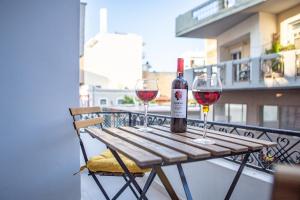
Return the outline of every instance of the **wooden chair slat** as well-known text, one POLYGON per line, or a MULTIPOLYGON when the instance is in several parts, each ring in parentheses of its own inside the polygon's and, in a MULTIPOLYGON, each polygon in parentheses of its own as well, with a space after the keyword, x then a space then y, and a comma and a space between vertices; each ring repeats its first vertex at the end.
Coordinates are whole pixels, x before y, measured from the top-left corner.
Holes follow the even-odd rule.
POLYGON ((162 162, 162 158, 151 153, 147 151, 121 139, 113 136, 104 132, 100 129, 94 128, 86 128, 87 132, 93 137, 97 138, 105 144, 110 148, 121 153, 129 158, 134 161, 135 161, 138 166, 142 168, 146 168, 153 165, 161 164, 162 162))
MULTIPOLYGON (((208 138, 218 139, 220 140, 229 142, 241 145, 246 146, 250 149, 253 150, 258 150, 263 148, 263 145, 247 141, 238 139, 236 138, 231 138, 223 136, 208 132, 207 135, 208 138)), ((202 137, 204 133, 203 131, 188 129, 187 128, 187 132, 193 134, 189 134, 189 137, 191 137, 195 139, 198 138, 202 138, 202 137)), ((183 134, 185 134, 184 132, 183 134)))
POLYGON ((169 163, 174 162, 178 162, 182 161, 187 160, 187 155, 174 150, 166 147, 166 146, 161 145, 151 141, 135 135, 126 131, 115 128, 109 128, 103 130, 113 135, 114 136, 118 137, 133 144, 150 152, 160 156, 167 162, 169 163))
POLYGON ((103 123, 103 121, 104 121, 102 117, 97 117, 99 118, 93 118, 85 120, 82 120, 74 121, 74 126, 76 130, 78 130, 82 128, 86 128, 86 127, 95 125, 103 123))
MULTIPOLYGON (((195 145, 196 144, 201 148, 203 145, 196 143, 192 140, 194 135, 189 133, 178 134, 170 133, 164 133, 166 132, 170 132, 170 129, 166 127, 158 126, 153 126, 151 127, 156 128, 155 132, 165 135, 168 135, 177 140, 182 141, 191 145, 195 145), (171 134, 173 135, 170 135, 171 134), (174 135, 176 136, 173 136, 174 135)), ((219 146, 230 149, 232 152, 239 153, 248 151, 248 147, 245 146, 232 143, 216 139, 213 139, 216 141, 216 145, 219 146)))
POLYGON ((134 128, 130 127, 120 127, 120 129, 121 129, 128 132, 146 139, 159 144, 170 148, 188 155, 190 158, 194 159, 198 159, 210 157, 210 153, 209 152, 192 146, 163 137, 153 134, 149 133, 141 132, 134 128))
MULTIPOLYGON (((117 172, 104 172, 100 171, 102 172, 92 172, 95 174, 102 176, 122 176, 126 175, 125 173, 117 172)), ((135 177, 143 177, 144 175, 144 173, 133 173, 131 174, 135 177)))
POLYGON ((76 108, 71 108, 69 109, 72 116, 84 114, 86 114, 100 112, 101 112, 101 108, 99 107, 80 107, 76 108))
MULTIPOLYGON (((260 139, 257 139, 244 136, 237 135, 225 133, 223 133, 219 131, 208 129, 207 131, 211 133, 232 138, 234 138, 251 142, 257 143, 263 145, 267 147, 273 147, 277 146, 277 143, 260 139)), ((189 126, 189 129, 199 130, 202 131, 205 129, 198 127, 189 126)))

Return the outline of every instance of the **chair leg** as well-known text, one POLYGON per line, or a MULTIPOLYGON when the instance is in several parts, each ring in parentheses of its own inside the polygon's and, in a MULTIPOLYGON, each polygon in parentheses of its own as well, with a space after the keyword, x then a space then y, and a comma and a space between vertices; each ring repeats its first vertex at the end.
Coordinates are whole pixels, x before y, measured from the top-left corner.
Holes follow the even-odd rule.
POLYGON ((126 181, 126 182, 122 187, 115 195, 112 199, 112 200, 116 200, 124 191, 130 184, 131 182, 130 181, 126 181))
MULTIPOLYGON (((122 168, 129 179, 129 181, 131 181, 137 190, 140 194, 140 195, 142 194, 142 190, 141 188, 136 181, 134 176, 132 175, 128 169, 125 164, 120 157, 117 152, 110 148, 109 148, 112 153, 122 168)), ((145 196, 144 195, 143 199, 147 200, 149 199, 145 196)))
POLYGON ((193 199, 188 185, 183 169, 181 164, 179 162, 177 165, 178 170, 182 183, 187 199, 187 200, 191 200, 193 199))
MULTIPOLYGON (((129 187, 137 199, 138 199, 138 196, 135 190, 132 186, 133 185, 129 184, 129 187)), ((128 181, 125 175, 122 175, 125 181, 128 182, 129 180, 128 181)))
POLYGON ((152 169, 148 178, 145 184, 141 195, 139 199, 140 200, 145 196, 153 181, 156 175, 156 173, 154 169, 152 169))
POLYGON ((110 199, 105 190, 98 179, 97 178, 95 174, 94 173, 90 173, 97 185, 103 194, 106 200, 110 200, 110 199))

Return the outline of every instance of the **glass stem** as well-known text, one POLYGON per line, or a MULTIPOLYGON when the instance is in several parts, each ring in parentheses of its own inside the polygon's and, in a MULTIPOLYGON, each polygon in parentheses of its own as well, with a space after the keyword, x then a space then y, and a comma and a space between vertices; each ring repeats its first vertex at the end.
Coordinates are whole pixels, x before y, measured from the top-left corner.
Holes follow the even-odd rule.
POLYGON ((207 130, 207 112, 204 112, 204 133, 203 138, 205 139, 206 138, 207 130))
POLYGON ((148 116, 148 102, 146 102, 144 103, 145 113, 144 127, 146 129, 147 129, 148 121, 147 114, 148 116))
POLYGON ((203 138, 205 139, 206 138, 207 130, 207 115, 209 110, 209 106, 203 106, 202 110, 204 115, 204 133, 203 138))

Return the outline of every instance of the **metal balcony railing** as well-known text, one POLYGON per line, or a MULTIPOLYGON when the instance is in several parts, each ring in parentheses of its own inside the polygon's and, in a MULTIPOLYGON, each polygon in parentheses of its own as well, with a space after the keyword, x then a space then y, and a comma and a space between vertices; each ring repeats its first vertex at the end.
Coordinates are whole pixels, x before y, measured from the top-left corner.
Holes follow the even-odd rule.
MULTIPOLYGON (((255 126, 233 124, 214 122, 208 122, 209 126, 207 128, 220 131, 230 134, 234 134, 241 135, 253 138, 268 140, 277 143, 277 146, 264 150, 260 152, 251 154, 246 166, 269 173, 273 173, 274 165, 279 164, 296 165, 300 164, 300 132, 288 130, 267 128, 255 126)), ((110 111, 109 110, 89 115, 83 115, 82 118, 88 118, 100 115, 104 117, 104 121, 103 126, 106 127, 134 126, 139 125, 143 125, 144 121, 144 114, 142 113, 123 111, 110 111)), ((148 114, 148 121, 149 125, 159 125, 170 124, 170 116, 152 114, 148 114)), ((203 127, 203 121, 200 120, 188 119, 188 124, 190 128, 197 127, 203 127)), ((234 157, 228 157, 225 159, 239 163, 242 159, 239 155, 234 157)))
POLYGON ((271 55, 266 55, 261 57, 260 65, 261 75, 261 80, 263 80, 265 78, 275 78, 284 77, 284 59, 283 55, 277 54, 269 54, 271 55))
POLYGON ((196 76, 202 73, 206 73, 209 75, 218 71, 219 71, 223 85, 223 89, 259 88, 282 87, 300 87, 300 50, 293 50, 291 51, 281 52, 277 54, 273 54, 263 55, 259 57, 251 58, 244 58, 239 60, 235 60, 227 61, 214 65, 209 65, 196 67, 185 71, 187 81, 191 84, 196 76))
POLYGON ((234 6, 239 3, 244 1, 246 0, 209 0, 198 6, 192 10, 192 16, 193 18, 198 20, 199 21, 204 19, 217 13, 221 11, 229 8, 234 6))

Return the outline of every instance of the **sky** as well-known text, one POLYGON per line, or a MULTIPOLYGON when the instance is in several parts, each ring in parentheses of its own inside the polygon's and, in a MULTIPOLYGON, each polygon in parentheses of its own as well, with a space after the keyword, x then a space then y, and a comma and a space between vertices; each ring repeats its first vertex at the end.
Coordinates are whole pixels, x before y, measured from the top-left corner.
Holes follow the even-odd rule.
POLYGON ((84 0, 87 4, 86 8, 85 33, 85 41, 96 35, 99 31, 99 12, 100 8, 107 8, 108 14, 108 32, 112 32, 133 33, 142 36, 145 44, 144 48, 145 58, 143 62, 148 61, 155 71, 176 71, 176 66, 177 58, 185 52, 188 51, 201 51, 204 47, 204 43, 202 39, 180 38, 175 38, 175 20, 177 16, 201 4, 202 0, 121 0, 84 0))

